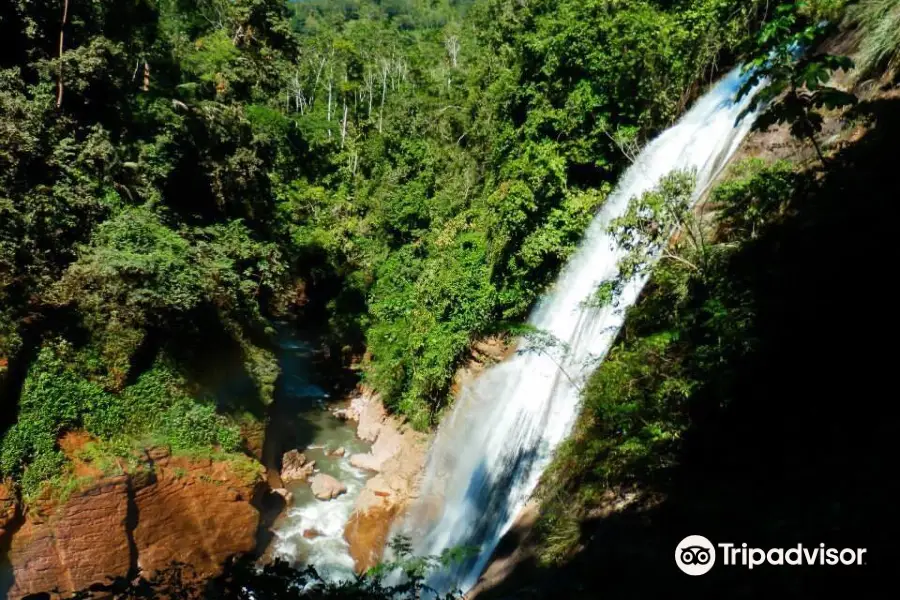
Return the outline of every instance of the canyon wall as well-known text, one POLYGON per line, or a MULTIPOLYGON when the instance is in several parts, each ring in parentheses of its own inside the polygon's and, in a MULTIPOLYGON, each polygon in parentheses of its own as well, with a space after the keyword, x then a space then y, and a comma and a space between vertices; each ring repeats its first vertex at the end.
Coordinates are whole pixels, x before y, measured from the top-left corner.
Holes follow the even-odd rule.
POLYGON ((150 576, 176 562, 191 565, 199 578, 217 576, 227 558, 255 550, 260 522, 260 505, 266 489, 261 468, 249 461, 218 461, 170 456, 164 448, 147 450, 138 467, 120 475, 90 478, 65 498, 37 502, 22 516, 6 487, 0 487, 0 549, 6 549, 7 559, 0 592, 13 600, 30 594, 54 590, 63 595, 114 577, 150 576))

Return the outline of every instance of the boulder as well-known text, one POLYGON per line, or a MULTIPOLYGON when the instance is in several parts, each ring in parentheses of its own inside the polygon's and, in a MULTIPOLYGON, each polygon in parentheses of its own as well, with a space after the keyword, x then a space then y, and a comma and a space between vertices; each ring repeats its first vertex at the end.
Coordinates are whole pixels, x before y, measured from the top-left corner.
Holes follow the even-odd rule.
POLYGON ((346 486, 333 477, 324 473, 320 473, 315 475, 310 479, 310 483, 313 494, 318 500, 331 500, 347 492, 346 486))
POLYGON ((303 530, 302 535, 303 537, 310 540, 315 539, 323 535, 319 530, 314 528, 303 530))
POLYGON ((282 464, 281 478, 283 482, 300 481, 306 481, 313 474, 315 467, 315 461, 307 461, 305 455, 296 450, 290 450, 283 455, 282 464))
POLYGON ((377 472, 379 471, 381 464, 370 452, 365 454, 355 454, 350 456, 350 464, 356 468, 377 472))
POLYGON ((358 426, 357 427, 357 436, 364 441, 374 442, 380 433, 385 420, 387 418, 387 414, 378 396, 373 394, 364 394, 351 401, 351 411, 357 415, 358 426))
POLYGON ((384 464, 389 460, 397 456, 404 444, 404 438, 394 423, 382 424, 382 425, 378 436, 369 453, 352 455, 350 461, 352 466, 377 472, 382 471, 384 464))
POLYGON ((333 416, 340 420, 344 421, 353 420, 354 415, 349 409, 345 408, 338 409, 331 410, 333 416))
POLYGON ((402 508, 400 504, 394 503, 386 503, 374 506, 363 512, 353 512, 345 527, 344 536, 349 542, 349 552, 354 561, 355 568, 358 573, 363 573, 378 564, 381 560, 386 543, 388 539, 392 523, 402 508))
POLYGON ((345 455, 346 451, 343 447, 339 447, 330 453, 330 456, 338 457, 342 457, 345 455))
POLYGON ((260 522, 260 513, 257 507, 265 490, 262 465, 254 474, 240 472, 227 462, 204 461, 172 458, 151 477, 141 480, 136 476, 132 477, 133 501, 137 517, 137 524, 131 533, 137 553, 137 564, 148 577, 176 562, 191 565, 199 578, 216 577, 228 558, 253 551, 257 542, 256 536, 260 522))

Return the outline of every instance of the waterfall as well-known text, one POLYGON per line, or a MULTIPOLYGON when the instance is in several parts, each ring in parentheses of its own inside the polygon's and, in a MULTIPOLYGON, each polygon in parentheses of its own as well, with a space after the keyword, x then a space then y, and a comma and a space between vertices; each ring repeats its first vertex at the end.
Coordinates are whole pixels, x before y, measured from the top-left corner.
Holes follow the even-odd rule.
POLYGON ((634 303, 647 277, 629 283, 618 299, 617 307, 596 308, 585 304, 602 281, 615 277, 621 254, 606 231, 610 221, 623 214, 631 198, 653 188, 663 176, 676 169, 695 169, 698 177, 695 198, 703 193, 733 154, 752 125, 752 115, 735 124, 752 93, 736 104, 733 99, 744 78, 736 68, 706 93, 678 123, 647 145, 624 175, 595 218, 578 249, 552 287, 533 310, 528 323, 565 343, 565 355, 521 352, 488 370, 460 392, 452 411, 442 423, 429 454, 420 496, 399 530, 413 540, 415 553, 421 556, 437 555, 447 548, 478 547, 478 555, 449 571, 435 575, 430 583, 438 590, 471 588, 487 564, 491 554, 535 488, 556 447, 570 432, 579 409, 579 389, 608 351, 624 321, 624 309, 634 303))

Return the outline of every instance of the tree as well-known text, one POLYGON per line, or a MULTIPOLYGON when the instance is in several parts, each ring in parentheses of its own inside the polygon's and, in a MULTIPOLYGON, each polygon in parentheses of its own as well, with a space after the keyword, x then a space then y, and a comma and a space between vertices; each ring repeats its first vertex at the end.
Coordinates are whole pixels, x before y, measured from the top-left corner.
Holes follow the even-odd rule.
POLYGON ((753 97, 745 110, 739 115, 738 121, 761 106, 765 107, 754 123, 754 129, 764 131, 774 124, 788 123, 793 136, 809 140, 823 165, 828 165, 815 135, 822 130, 823 117, 819 111, 823 108, 835 109, 853 105, 857 101, 854 95, 827 84, 836 70, 848 70, 854 66, 850 58, 822 53, 806 54, 817 46, 833 29, 826 23, 806 24, 799 12, 806 3, 779 5, 775 18, 763 27, 757 38, 753 59, 743 66, 747 77, 737 94, 738 100, 752 93, 760 83, 764 85, 753 97))
POLYGON ((708 261, 708 245, 705 240, 702 221, 693 208, 693 199, 696 177, 693 171, 674 171, 661 179, 657 187, 631 199, 625 214, 610 223, 608 230, 624 253, 617 265, 618 273, 615 278, 602 283, 596 292, 594 301, 601 306, 612 303, 630 281, 649 272, 657 259, 672 261, 700 275, 705 272, 708 261))

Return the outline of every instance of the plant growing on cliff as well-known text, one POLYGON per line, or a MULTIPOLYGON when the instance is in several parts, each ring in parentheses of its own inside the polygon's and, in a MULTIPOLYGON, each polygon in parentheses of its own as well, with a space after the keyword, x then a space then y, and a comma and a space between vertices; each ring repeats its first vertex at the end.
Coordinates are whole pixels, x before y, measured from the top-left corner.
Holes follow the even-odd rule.
POLYGON ((240 450, 240 431, 230 418, 217 413, 213 405, 186 394, 184 380, 164 363, 158 363, 119 393, 109 392, 88 378, 90 358, 63 340, 54 340, 44 345, 26 377, 19 404, 18 421, 8 429, 0 442, 0 473, 19 480, 25 497, 36 498, 45 486, 64 473, 68 459, 60 450, 57 438, 67 431, 81 429, 102 440, 95 448, 110 456, 127 457, 132 449, 148 439, 179 452, 210 452, 214 447, 225 453, 240 450))
POLYGON ((894 80, 896 80, 900 66, 900 0, 868 0, 851 7, 848 14, 852 21, 858 22, 863 33, 860 37, 860 48, 858 60, 858 77, 866 77, 875 75, 881 70, 894 71, 894 80))
POLYGON ((857 101, 855 95, 827 84, 836 70, 850 70, 854 64, 849 57, 816 52, 816 48, 834 28, 826 22, 806 24, 799 11, 806 5, 801 2, 796 4, 785 4, 777 7, 775 18, 765 24, 756 41, 752 59, 744 65, 745 81, 737 93, 738 100, 750 94, 761 84, 746 108, 738 117, 738 121, 761 106, 764 107, 754 123, 754 129, 764 131, 773 125, 787 123, 793 136, 810 141, 824 167, 828 164, 816 136, 821 131, 823 122, 822 109, 832 110, 852 105, 857 101))
POLYGON ((630 282, 647 274, 657 260, 669 262, 702 276, 708 268, 711 249, 701 217, 693 209, 696 174, 692 171, 674 171, 661 179, 655 188, 631 199, 625 213, 611 222, 608 230, 624 253, 618 262, 616 276, 601 283, 589 303, 602 307, 614 302, 630 282))

